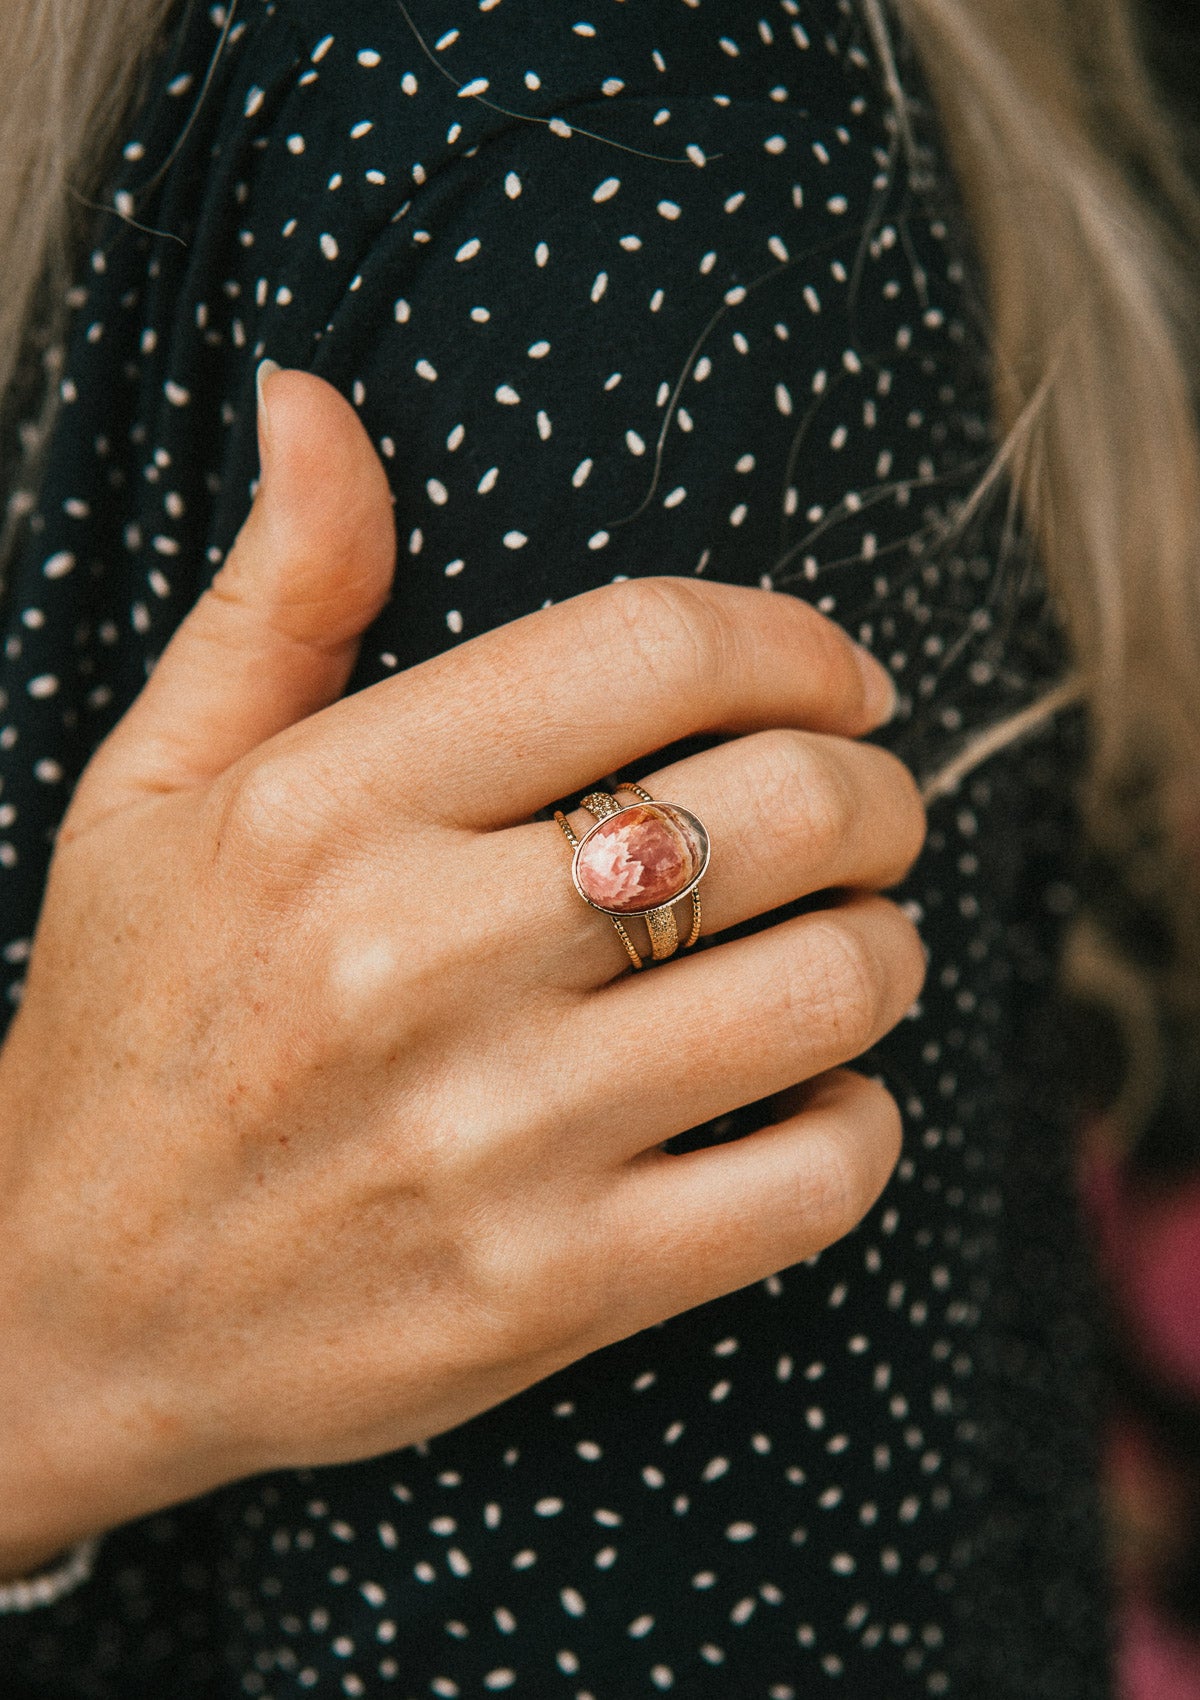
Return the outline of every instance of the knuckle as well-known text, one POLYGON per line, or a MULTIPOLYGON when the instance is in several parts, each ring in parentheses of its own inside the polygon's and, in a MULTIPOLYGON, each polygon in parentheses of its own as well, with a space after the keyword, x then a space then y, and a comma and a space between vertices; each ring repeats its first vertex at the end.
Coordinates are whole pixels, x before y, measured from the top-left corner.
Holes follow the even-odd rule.
POLYGON ((751 831, 764 857, 795 859, 799 845, 815 877, 833 864, 855 825, 857 802, 851 782, 835 755, 798 731, 780 728, 753 735, 753 787, 750 795, 751 831))
POLYGON ((843 1080, 838 1134, 830 1130, 813 1143, 811 1176, 814 1192, 814 1208, 832 1241, 854 1228, 879 1196, 900 1154, 902 1131, 901 1113, 895 1099, 882 1083, 859 1075, 846 1075, 843 1080))
POLYGON ((816 864, 823 869, 834 866, 856 828, 859 803, 850 775, 833 747, 809 742, 805 747, 803 768, 798 777, 791 808, 801 810, 803 835, 808 852, 816 864))
POLYGON ((871 902, 872 914, 869 934, 878 977, 879 999, 875 1037, 890 1029, 912 1005, 923 984, 927 967, 926 953, 915 925, 895 903, 883 898, 875 898, 871 902))
POLYGON ((850 1231, 861 1218, 869 1204, 859 1166, 845 1139, 826 1134, 812 1139, 806 1152, 806 1215, 824 1243, 831 1243, 850 1231))
POLYGON ((806 665, 822 683, 822 692, 838 719, 860 722, 864 698, 864 688, 861 674, 853 658, 853 648, 847 633, 831 619, 805 603, 801 603, 806 619, 804 660, 806 665))
POLYGON ((777 979, 782 1019, 794 1032, 811 1037, 819 1026, 823 1050, 843 1062, 864 1052, 894 1026, 912 1006, 923 985, 927 969, 926 952, 914 924, 892 901, 872 896, 805 918, 802 947, 789 954, 777 979))
POLYGON ((886 899, 879 898, 873 901, 876 913, 872 934, 879 966, 880 999, 875 1037, 881 1036, 899 1021, 912 1006, 923 985, 927 968, 927 955, 914 923, 897 905, 886 899))
POLYGON ((830 917, 813 930, 804 959, 796 961, 788 978, 789 1012, 797 1024, 811 1028, 814 1017, 822 1024, 829 1039, 846 1058, 857 1054, 872 1042, 882 1028, 887 983, 877 955, 868 944, 862 930, 830 917))
POLYGON ((397 1084, 405 1077, 404 1059, 427 1033, 434 1005, 431 998, 414 997, 404 949, 397 937, 361 913, 355 913, 339 902, 337 924, 306 928, 305 989, 298 1013, 307 1018, 304 1054, 316 1059, 353 1055, 388 1056, 397 1084))
POLYGON ((227 823, 230 828, 252 843, 267 846, 273 854, 280 838, 291 839, 305 823, 305 811, 302 800, 299 776, 285 760, 261 758, 243 768, 231 782, 227 823))
POLYGON ((301 890, 311 879, 321 855, 320 809, 309 774, 289 757, 276 755, 254 759, 229 773, 214 790, 213 860, 235 879, 254 879, 254 893, 276 897, 289 890, 301 890))
POLYGON ((732 637, 730 622, 702 587, 662 576, 627 580, 612 587, 612 607, 635 666, 646 672, 658 684, 671 690, 701 681, 708 692, 725 673, 732 637))
POLYGON ((900 759, 889 752, 872 745, 890 773, 893 796, 893 837, 898 861, 906 871, 918 857, 923 847, 927 832, 927 815, 916 778, 908 767, 900 759))
POLYGON ((500 1230, 479 1231, 464 1258, 469 1272, 465 1283, 489 1353, 497 1364, 513 1364, 548 1357, 562 1363, 575 1354, 575 1343, 594 1337, 602 1307, 602 1285, 587 1281, 571 1248, 556 1243, 543 1225, 531 1220, 518 1224, 509 1219, 500 1230))

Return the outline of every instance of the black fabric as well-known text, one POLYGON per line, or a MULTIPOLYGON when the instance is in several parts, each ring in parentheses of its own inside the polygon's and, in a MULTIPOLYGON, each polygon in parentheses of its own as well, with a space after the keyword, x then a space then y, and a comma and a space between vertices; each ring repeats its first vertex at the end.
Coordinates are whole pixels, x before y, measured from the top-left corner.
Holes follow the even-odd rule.
MULTIPOLYGON (((193 4, 180 18, 112 183, 118 215, 102 219, 75 292, 62 407, 7 599, 0 807, 0 949, 15 1000, 55 831, 76 776, 232 543, 255 478, 254 367, 263 355, 320 372, 352 398, 380 450, 395 492, 402 553, 393 598, 365 640, 352 689, 618 574, 674 573, 773 585, 829 611, 892 666, 904 702, 885 740, 923 772, 1056 676, 1060 649, 1033 570, 1003 549, 1003 514, 956 536, 951 521, 990 453, 984 346, 951 187, 935 149, 914 186, 895 146, 886 94, 855 13, 829 0, 775 0, 761 14, 730 0, 481 0, 241 2, 199 105, 225 15, 193 4)), ((795 1700, 824 1692, 1096 1700, 1108 1685, 1094 1496, 1091 1297, 1071 1200, 1068 1143, 1039 1046, 1070 869, 1078 729, 1067 724, 998 756, 934 809, 929 846, 906 889, 932 955, 922 1003, 872 1057, 905 1107, 907 1151, 867 1222, 820 1258, 600 1353, 432 1443, 372 1462, 250 1481, 110 1536, 91 1584, 53 1609, 0 1623, 3 1693, 19 1700, 317 1694, 620 1700, 669 1691, 698 1700, 795 1700)), ((754 1106, 688 1138, 734 1138, 762 1121, 754 1106)))

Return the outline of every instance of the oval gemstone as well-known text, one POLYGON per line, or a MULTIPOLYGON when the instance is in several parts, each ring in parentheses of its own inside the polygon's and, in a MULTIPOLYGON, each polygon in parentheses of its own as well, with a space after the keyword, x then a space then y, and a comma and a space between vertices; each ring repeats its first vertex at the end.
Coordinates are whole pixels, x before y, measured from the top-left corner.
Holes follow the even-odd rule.
POLYGON ((703 868, 708 849, 707 837, 699 821, 685 810, 666 804, 638 804, 623 809, 592 828, 576 853, 575 876, 584 895, 599 908, 622 914, 643 913, 673 901, 693 883, 703 868))

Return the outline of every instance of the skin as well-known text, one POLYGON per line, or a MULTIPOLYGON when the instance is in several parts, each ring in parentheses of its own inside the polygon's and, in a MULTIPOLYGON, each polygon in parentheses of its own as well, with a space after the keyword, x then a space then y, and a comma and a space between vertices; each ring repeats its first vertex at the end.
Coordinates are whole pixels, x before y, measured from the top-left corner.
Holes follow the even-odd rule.
POLYGON ((264 383, 261 489, 234 551, 80 781, 58 839, 22 1002, 0 1060, 0 1574, 24 1573, 73 1540, 256 1471, 363 1458, 440 1433, 595 1349, 809 1256, 852 1228, 881 1191, 899 1151, 899 1111, 883 1087, 843 1069, 912 1006, 925 957, 910 921, 878 892, 903 876, 922 845, 924 814, 904 766, 860 739, 890 712, 888 678, 832 624, 789 596, 666 577, 607 586, 519 620, 341 701, 360 635, 388 595, 395 557, 392 511, 384 473, 351 407, 314 376, 278 371, 264 383), (634 975, 612 927, 573 891, 563 835, 534 812, 698 730, 729 735, 718 747, 644 776, 649 791, 699 814, 715 846, 703 893, 708 934, 825 887, 840 892, 833 907, 634 975), (705 1119, 778 1093, 778 1121, 740 1142, 669 1157, 662 1142, 705 1119))

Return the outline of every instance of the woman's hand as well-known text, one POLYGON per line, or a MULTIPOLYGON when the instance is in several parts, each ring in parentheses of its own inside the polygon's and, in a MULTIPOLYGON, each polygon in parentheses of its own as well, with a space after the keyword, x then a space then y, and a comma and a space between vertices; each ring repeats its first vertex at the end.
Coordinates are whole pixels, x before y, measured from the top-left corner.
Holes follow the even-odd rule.
POLYGON ((0 1059, 0 1568, 19 1569, 78 1537, 252 1472, 368 1456, 444 1431, 594 1349, 810 1255, 850 1229, 880 1192, 898 1151, 899 1114, 883 1088, 838 1069, 894 1025, 918 993, 924 956, 909 920, 873 891, 900 879, 920 847, 924 820, 911 778, 891 756, 853 740, 887 716, 887 678, 830 623, 789 597, 668 577, 614 584, 529 616, 339 702, 359 635, 388 595, 395 544, 387 483, 353 411, 319 379, 288 372, 267 378, 263 484, 236 548, 82 778, 60 833, 21 1008, 0 1059), (697 730, 742 735, 647 777, 652 794, 695 810, 713 837, 703 910, 710 933, 824 887, 850 892, 831 907, 634 976, 613 928, 574 892, 563 834, 533 812, 697 730), (778 1124, 716 1149, 670 1157, 661 1144, 690 1125, 808 1081, 778 1124))

